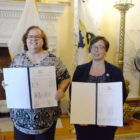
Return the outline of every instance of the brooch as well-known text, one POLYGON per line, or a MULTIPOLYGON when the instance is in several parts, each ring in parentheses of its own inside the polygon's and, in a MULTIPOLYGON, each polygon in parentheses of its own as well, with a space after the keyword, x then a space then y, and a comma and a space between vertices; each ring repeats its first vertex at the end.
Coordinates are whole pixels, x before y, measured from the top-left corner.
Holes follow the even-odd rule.
POLYGON ((111 75, 108 73, 105 75, 108 77, 111 75))

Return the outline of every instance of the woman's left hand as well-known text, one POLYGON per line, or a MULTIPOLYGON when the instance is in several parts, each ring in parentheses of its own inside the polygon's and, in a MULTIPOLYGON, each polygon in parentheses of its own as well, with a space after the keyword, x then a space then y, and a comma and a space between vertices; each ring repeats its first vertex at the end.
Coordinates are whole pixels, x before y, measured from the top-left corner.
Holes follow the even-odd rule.
POLYGON ((58 89, 56 95, 55 94, 55 99, 58 100, 62 99, 65 95, 63 94, 65 94, 64 91, 63 91, 60 89, 58 89))

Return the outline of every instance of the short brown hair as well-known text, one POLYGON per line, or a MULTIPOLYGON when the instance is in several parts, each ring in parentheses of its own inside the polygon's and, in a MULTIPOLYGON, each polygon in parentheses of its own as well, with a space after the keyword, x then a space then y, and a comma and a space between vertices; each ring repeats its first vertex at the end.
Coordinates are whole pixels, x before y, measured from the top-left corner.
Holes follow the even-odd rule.
POLYGON ((33 29, 39 29, 41 31, 41 35, 43 40, 43 47, 42 45, 43 50, 48 50, 48 44, 47 37, 42 29, 38 26, 30 26, 26 31, 22 38, 22 39, 24 46, 24 50, 27 51, 28 49, 26 41, 29 31, 33 29))
POLYGON ((93 44, 94 44, 100 40, 102 40, 104 42, 105 46, 105 50, 108 51, 109 47, 109 42, 105 37, 101 36, 96 36, 92 38, 91 37, 90 43, 89 52, 91 52, 91 48, 93 44))

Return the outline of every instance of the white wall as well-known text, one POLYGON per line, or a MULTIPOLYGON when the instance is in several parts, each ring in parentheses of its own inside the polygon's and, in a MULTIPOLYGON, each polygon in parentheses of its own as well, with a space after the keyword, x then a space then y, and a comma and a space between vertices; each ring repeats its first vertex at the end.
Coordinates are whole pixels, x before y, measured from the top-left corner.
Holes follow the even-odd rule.
MULTIPOLYGON (((88 1, 90 4, 90 9, 93 22, 96 27, 94 27, 97 34, 103 35, 109 40, 110 44, 110 49, 107 55, 106 59, 110 62, 116 64, 117 60, 117 56, 119 43, 119 34, 120 16, 120 12, 112 6, 115 4, 115 0, 89 0, 88 1), (98 3, 102 3, 99 6, 98 3)), ((125 78, 129 80, 130 82, 130 90, 129 97, 137 97, 138 95, 139 79, 140 81, 139 74, 136 70, 134 64, 134 60, 135 54, 137 49, 140 48, 139 43, 140 45, 140 38, 139 40, 140 34, 140 10, 139 12, 140 6, 140 1, 138 0, 133 0, 134 7, 128 10, 126 14, 126 24, 125 43, 125 51, 124 58, 125 56, 124 63, 124 72, 125 78)))

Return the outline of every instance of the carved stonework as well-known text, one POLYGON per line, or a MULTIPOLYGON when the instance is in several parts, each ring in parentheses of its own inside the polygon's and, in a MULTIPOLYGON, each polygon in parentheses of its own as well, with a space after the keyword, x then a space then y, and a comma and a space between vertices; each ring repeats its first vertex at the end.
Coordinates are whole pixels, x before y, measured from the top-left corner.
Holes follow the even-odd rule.
MULTIPOLYGON (((57 34, 58 28, 58 18, 62 15, 65 6, 61 4, 53 4, 41 3, 37 2, 39 14, 42 24, 44 25, 46 34, 47 34, 49 47, 51 51, 57 55, 58 55, 59 49, 57 45, 57 38, 58 32, 57 34)), ((19 20, 22 13, 23 7, 24 9, 25 2, 16 1, 0 0, 0 38, 0 44, 7 44, 11 36, 17 25, 19 20)))
MULTIPOLYGON (((1 0, 0 3, 0 17, 3 18, 20 18, 21 14, 25 4, 25 2, 13 2, 1 0)), ((37 3, 38 7, 41 20, 57 20, 58 18, 62 13, 64 9, 64 5, 58 4, 51 4, 41 3, 37 3)))

